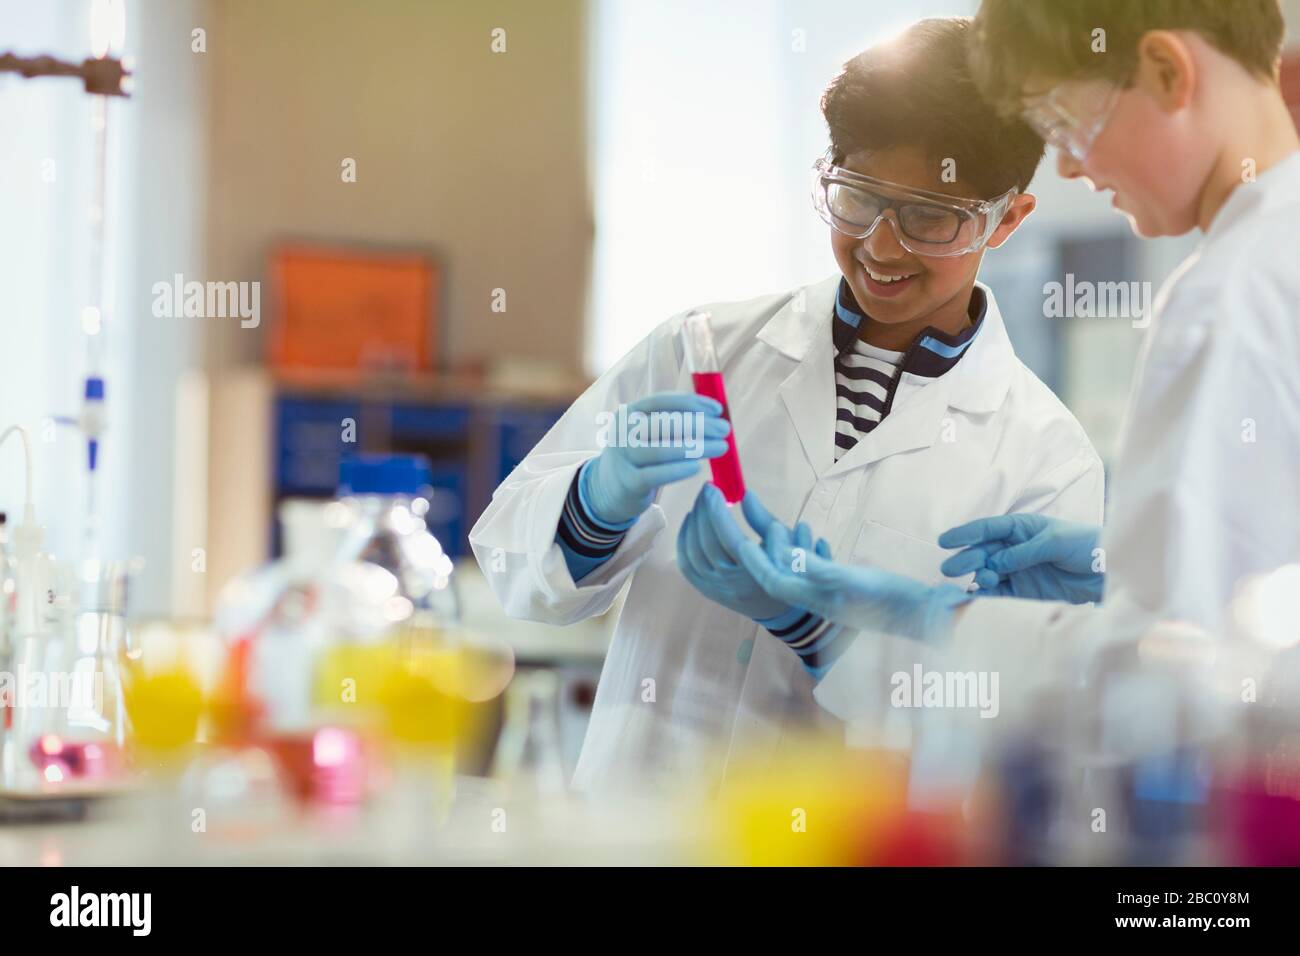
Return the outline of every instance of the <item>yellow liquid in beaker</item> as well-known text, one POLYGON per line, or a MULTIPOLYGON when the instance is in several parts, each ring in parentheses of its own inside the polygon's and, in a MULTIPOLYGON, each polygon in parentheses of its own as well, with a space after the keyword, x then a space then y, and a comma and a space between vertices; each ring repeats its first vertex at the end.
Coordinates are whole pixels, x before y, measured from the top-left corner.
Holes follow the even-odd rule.
POLYGON ((340 721, 370 725, 396 744, 421 746, 441 750, 453 749, 467 726, 468 705, 463 690, 465 664, 461 652, 431 640, 412 640, 407 635, 397 640, 376 644, 349 644, 332 648, 323 654, 316 672, 315 704, 340 721))
POLYGON ((123 701, 130 723, 130 739, 137 745, 148 750, 164 752, 179 750, 195 741, 204 708, 203 696, 197 680, 187 669, 179 666, 147 674, 141 664, 128 658, 123 665, 123 701))

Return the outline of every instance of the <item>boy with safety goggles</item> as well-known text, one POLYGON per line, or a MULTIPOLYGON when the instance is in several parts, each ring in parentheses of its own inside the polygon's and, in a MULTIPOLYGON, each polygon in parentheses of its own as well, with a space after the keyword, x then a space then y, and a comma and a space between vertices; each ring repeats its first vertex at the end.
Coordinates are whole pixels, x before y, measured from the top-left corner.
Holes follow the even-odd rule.
MULTIPOLYGON (((955 578, 973 574, 984 597, 968 603, 963 590, 810 558, 803 574, 788 574, 789 533, 768 525, 763 550, 744 542, 734 525, 727 530, 746 565, 774 599, 798 603, 847 626, 951 645, 969 665, 1001 673, 1004 700, 1025 700, 1055 681, 1077 681, 1103 652, 1114 655, 1170 620, 1180 635, 1226 637, 1234 626, 1233 601, 1248 582, 1300 564, 1300 500, 1293 480, 1300 461, 1300 135, 1279 87, 1278 65, 1284 26, 1277 0, 984 0, 976 20, 972 64, 983 93, 1007 115, 1019 115, 1058 151, 1058 172, 1106 193, 1143 238, 1202 230, 1201 244, 1160 290, 1142 350, 1112 485, 1112 505, 1105 529, 1034 515, 993 515, 952 529, 938 539, 946 547, 963 549, 943 566, 955 578)), ((849 716, 862 692, 855 655, 872 641, 861 634, 818 688, 818 699, 840 716, 849 716)))
MULTIPOLYGON (((748 301, 708 305, 747 485, 746 512, 756 525, 783 523, 806 551, 939 582, 944 552, 932 542, 943 529, 986 513, 1030 512, 1095 523, 1101 517, 1103 469, 1083 430, 1058 400, 1015 356, 992 292, 975 279, 985 248, 1003 244, 1035 206, 1026 188, 1042 156, 1041 142, 1017 120, 1002 120, 978 98, 966 66, 967 19, 920 21, 898 38, 853 58, 822 97, 832 148, 815 169, 813 204, 826 222, 840 274, 805 287, 748 301)), ((730 427, 717 403, 694 394, 680 339, 683 315, 665 321, 587 391, 499 489, 469 537, 487 579, 511 615, 563 625, 605 611, 626 585, 628 594, 604 666, 575 781, 581 787, 645 783, 646 777, 708 785, 720 779, 731 753, 778 756, 803 730, 829 721, 839 739, 843 729, 814 702, 812 688, 838 644, 836 623, 800 605, 772 598, 744 568, 724 532, 735 523, 701 463, 726 451, 730 427), (596 423, 622 405, 637 415, 698 416, 697 442, 609 443, 599 437, 596 423)))

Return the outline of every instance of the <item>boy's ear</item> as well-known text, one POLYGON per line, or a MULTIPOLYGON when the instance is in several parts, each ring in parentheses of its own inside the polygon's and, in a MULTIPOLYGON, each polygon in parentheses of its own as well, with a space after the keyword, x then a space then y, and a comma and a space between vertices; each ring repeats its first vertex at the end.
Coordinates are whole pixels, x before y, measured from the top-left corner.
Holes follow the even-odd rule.
POLYGON ((1193 53, 1182 36, 1170 30, 1153 30, 1140 37, 1137 50, 1138 60, 1134 82, 1165 111, 1169 112, 1186 107, 1190 102, 1196 79, 1196 66, 1193 53))
POLYGON ((988 248, 996 248, 1002 245, 1014 232, 1036 207, 1036 197, 1029 193, 1022 193, 1015 196, 999 224, 993 232, 987 244, 988 248))

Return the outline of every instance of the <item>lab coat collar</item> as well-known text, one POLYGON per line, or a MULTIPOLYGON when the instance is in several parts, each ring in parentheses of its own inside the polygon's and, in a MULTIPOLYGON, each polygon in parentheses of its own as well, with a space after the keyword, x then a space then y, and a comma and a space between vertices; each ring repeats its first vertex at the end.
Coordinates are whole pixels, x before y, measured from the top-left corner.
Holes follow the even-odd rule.
POLYGON ((975 336, 960 362, 943 375, 939 381, 949 381, 952 387, 948 397, 952 407, 975 414, 992 412, 1000 408, 1006 397, 1016 364, 1015 355, 996 301, 991 290, 981 283, 976 283, 985 296, 986 308, 979 334, 975 336))
POLYGON ((1206 242, 1229 229, 1233 223, 1269 202, 1294 202, 1300 199, 1300 151, 1292 153, 1259 174, 1253 183, 1240 183, 1234 188, 1210 223, 1205 236, 1206 242))
MULTIPOLYGON (((952 335, 932 326, 921 331, 901 354, 900 365, 902 370, 934 379, 946 373, 961 360, 970 343, 980 332, 987 309, 987 299, 983 287, 976 285, 972 291, 968 306, 970 325, 952 335)), ((837 355, 842 356, 855 346, 862 321, 868 317, 858 304, 846 280, 841 279, 837 292, 832 337, 837 355)))
POLYGON ((817 475, 823 475, 833 463, 833 450, 835 415, 834 354, 832 339, 833 307, 840 277, 836 276, 797 290, 785 304, 759 331, 758 338, 797 364, 779 385, 778 392, 790 418, 807 458, 817 475))
POLYGON ((798 364, 777 388, 808 459, 819 476, 844 472, 894 454, 932 445, 939 437, 949 407, 977 414, 996 411, 1005 399, 1016 360, 992 291, 980 284, 987 300, 983 324, 960 362, 942 376, 933 379, 904 372, 898 384, 890 414, 839 461, 834 460, 835 393, 833 327, 835 298, 839 284, 838 275, 800 290, 759 330, 758 338, 798 364))
POLYGON ((815 341, 824 338, 829 348, 834 313, 833 309, 840 278, 836 276, 796 290, 778 312, 766 322, 758 334, 759 339, 795 361, 802 361, 815 341))

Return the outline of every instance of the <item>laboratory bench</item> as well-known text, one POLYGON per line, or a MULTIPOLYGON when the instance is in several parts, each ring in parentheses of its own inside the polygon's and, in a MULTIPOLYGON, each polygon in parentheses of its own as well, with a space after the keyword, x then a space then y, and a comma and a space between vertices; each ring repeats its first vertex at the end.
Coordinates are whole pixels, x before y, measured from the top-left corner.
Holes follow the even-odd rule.
POLYGON ((196 830, 195 799, 182 788, 137 788, 91 804, 84 819, 68 822, 0 824, 0 866, 192 866, 477 865, 667 865, 698 860, 701 834, 693 831, 703 815, 680 812, 680 807, 637 798, 613 802, 593 802, 576 793, 546 806, 513 799, 501 782, 478 777, 457 776, 450 801, 439 811, 426 792, 387 793, 365 805, 307 808, 285 803, 237 809, 237 817, 211 806, 196 830))

